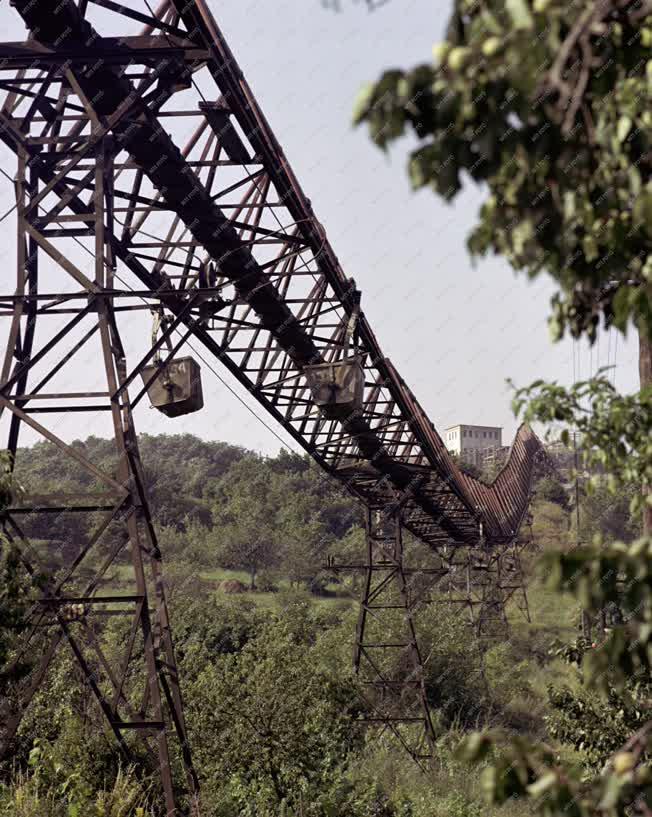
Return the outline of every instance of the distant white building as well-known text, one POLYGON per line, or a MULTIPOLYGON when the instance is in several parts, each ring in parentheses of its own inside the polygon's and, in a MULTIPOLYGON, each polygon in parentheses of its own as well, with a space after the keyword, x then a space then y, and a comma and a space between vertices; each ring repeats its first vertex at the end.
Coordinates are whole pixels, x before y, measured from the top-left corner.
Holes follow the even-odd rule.
POLYGON ((444 441, 448 450, 463 459, 468 451, 474 453, 482 450, 502 448, 502 427, 460 424, 449 427, 445 430, 444 441))

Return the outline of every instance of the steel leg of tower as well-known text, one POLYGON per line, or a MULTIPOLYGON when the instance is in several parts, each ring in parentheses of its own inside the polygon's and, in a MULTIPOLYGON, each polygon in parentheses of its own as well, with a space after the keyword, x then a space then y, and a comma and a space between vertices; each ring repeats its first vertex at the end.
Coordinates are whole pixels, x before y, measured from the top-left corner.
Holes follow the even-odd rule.
POLYGON ((127 366, 112 298, 105 293, 114 287, 109 243, 112 230, 112 140, 107 136, 96 145, 93 158, 91 211, 83 221, 94 236, 93 278, 87 277, 56 246, 56 238, 65 237, 67 230, 56 230, 57 212, 48 221, 33 204, 43 189, 24 152, 19 155, 16 187, 18 218, 17 294, 25 297, 16 298, 0 385, 0 413, 10 414, 7 447, 15 463, 20 458, 19 433, 24 424, 54 446, 103 488, 84 495, 19 496, 3 517, 3 529, 26 571, 34 578, 35 595, 19 656, 42 654, 34 662, 33 674, 15 689, 15 713, 5 720, 0 738, 4 755, 10 754, 23 713, 46 678, 60 645, 67 644, 85 684, 89 687, 125 756, 132 758, 131 741, 140 739, 158 768, 167 815, 180 815, 179 794, 183 787, 173 776, 169 744, 175 741, 185 769, 187 794, 192 814, 198 809, 198 783, 190 754, 162 574, 161 557, 143 483, 143 475, 127 386, 127 366), (53 417, 72 410, 110 415, 117 467, 110 473, 100 469, 77 448, 66 444, 50 427, 33 418, 44 398, 53 417), (54 567, 50 543, 32 541, 28 530, 43 514, 100 515, 101 521, 85 542, 70 542, 71 557, 54 567), (64 327, 52 330, 47 313, 38 309, 39 257, 44 252, 55 264, 63 295, 71 277, 89 293, 86 302, 75 301, 64 327), (131 630, 119 660, 108 661, 101 640, 102 622, 121 612, 131 618, 131 630), (78 367, 76 355, 94 341, 99 344, 104 390, 91 391, 78 381, 85 370, 91 382, 98 372, 78 367), (118 557, 128 557, 134 593, 127 595, 101 590, 107 572, 118 557), (125 532, 107 554, 97 547, 110 524, 119 524, 125 532), (69 373, 79 392, 48 392, 47 384, 69 373), (47 340, 36 348, 36 325, 47 340), (88 330, 81 339, 77 337, 84 326, 88 330))
POLYGON ((363 689, 363 696, 371 714, 366 719, 393 733, 414 759, 420 762, 433 756, 435 736, 424 678, 424 663, 414 626, 413 605, 405 570, 402 526, 399 511, 387 516, 379 508, 366 510, 366 561, 353 658, 354 668, 363 689))

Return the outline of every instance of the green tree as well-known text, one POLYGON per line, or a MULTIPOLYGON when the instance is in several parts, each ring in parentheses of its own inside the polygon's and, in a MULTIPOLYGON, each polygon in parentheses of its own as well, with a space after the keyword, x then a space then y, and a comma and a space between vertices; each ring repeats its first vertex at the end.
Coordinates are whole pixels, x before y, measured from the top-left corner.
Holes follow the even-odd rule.
MULTIPOLYGON (((594 340, 600 322, 624 331, 633 323, 639 331, 642 393, 627 404, 615 393, 603 392, 607 413, 634 421, 652 383, 652 166, 650 146, 652 142, 652 78, 650 6, 641 0, 584 0, 571 4, 555 0, 455 0, 446 40, 434 49, 435 61, 407 71, 393 69, 362 91, 355 113, 355 122, 367 121, 373 141, 383 148, 410 130, 419 142, 409 156, 409 174, 415 188, 429 186, 446 199, 453 200, 467 179, 482 183, 486 196, 468 243, 472 254, 499 253, 532 278, 545 270, 559 285, 552 302, 551 330, 557 339, 566 331, 594 340)), ((651 482, 647 469, 637 475, 647 496, 651 482)), ((644 510, 647 529, 652 525, 652 504, 644 510)), ((650 461, 649 442, 642 451, 650 461)))
POLYGON ((421 65, 409 71, 393 70, 363 90, 355 114, 355 122, 368 121, 372 139, 383 149, 410 129, 420 142, 410 155, 409 172, 414 188, 429 186, 450 201, 455 198, 465 177, 484 184, 486 197, 468 244, 473 253, 495 252, 505 255, 516 268, 534 276, 546 270, 561 286, 554 299, 553 328, 558 335, 566 328, 594 336, 600 316, 623 329, 629 319, 651 332, 650 285, 650 175, 649 142, 652 137, 650 43, 652 29, 646 28, 647 4, 638 2, 566 3, 555 0, 456 0, 445 42, 435 47, 435 63, 421 65))
POLYGON ((548 476, 540 480, 536 487, 536 493, 538 498, 559 505, 563 510, 568 510, 569 504, 569 496, 567 491, 559 480, 548 476))
POLYGON ((315 581, 326 559, 326 554, 331 539, 321 519, 314 513, 305 497, 300 496, 281 515, 281 528, 283 540, 283 563, 284 571, 291 582, 303 583, 309 586, 314 586, 315 581))
MULTIPOLYGON (((434 48, 434 61, 406 71, 393 69, 362 91, 353 118, 368 123, 373 141, 383 149, 409 131, 418 141, 409 158, 409 174, 414 188, 429 187, 450 202, 469 180, 480 184, 485 198, 467 244, 473 254, 497 253, 531 277, 547 272, 558 285, 552 301, 551 331, 556 340, 566 332, 594 341, 600 324, 625 332, 632 324, 639 333, 641 393, 621 396, 603 376, 568 389, 540 381, 516 394, 514 408, 528 419, 562 422, 581 431, 587 456, 600 464, 612 491, 633 484, 639 487, 631 509, 642 508, 645 532, 652 533, 652 113, 652 4, 646 0, 577 0, 455 0, 445 41, 434 48)), ((589 815, 649 814, 652 810, 652 771, 646 761, 652 730, 652 721, 646 722, 610 760, 601 778, 579 781, 548 748, 513 739, 498 748, 490 735, 473 735, 462 745, 462 756, 488 764, 483 774, 489 798, 497 803, 522 794, 533 798, 542 814, 589 815)), ((652 656, 651 592, 652 582, 652 539, 549 555, 547 566, 550 585, 576 594, 584 609, 598 611, 611 602, 628 611, 628 626, 615 627, 607 641, 587 657, 586 679, 605 689, 617 689, 638 673, 649 673, 652 656)))
POLYGON ((282 497, 279 488, 279 480, 262 458, 248 458, 238 463, 229 470, 228 477, 222 486, 222 496, 213 507, 217 542, 219 550, 218 557, 225 566, 246 569, 250 575, 251 590, 255 589, 256 577, 259 570, 275 568, 281 559, 279 538, 275 520, 282 497))
POLYGON ((239 651, 223 656, 204 666, 190 687, 188 712, 191 728, 201 738, 194 740, 196 760, 206 776, 205 799, 215 809, 211 813, 250 815, 292 813, 315 815, 338 813, 328 808, 342 778, 349 752, 359 745, 360 736, 351 723, 356 698, 350 680, 333 672, 328 661, 328 651, 319 641, 320 623, 307 604, 291 605, 279 618, 271 618, 239 651))
MULTIPOLYGON (((17 637, 26 626, 25 615, 30 593, 31 582, 26 574, 16 549, 0 534, 0 692, 4 692, 5 685, 14 681, 26 671, 27 665, 23 662, 15 663, 12 659, 17 637)), ((0 456, 0 512, 10 505, 14 491, 21 490, 13 477, 10 457, 5 451, 0 456)))

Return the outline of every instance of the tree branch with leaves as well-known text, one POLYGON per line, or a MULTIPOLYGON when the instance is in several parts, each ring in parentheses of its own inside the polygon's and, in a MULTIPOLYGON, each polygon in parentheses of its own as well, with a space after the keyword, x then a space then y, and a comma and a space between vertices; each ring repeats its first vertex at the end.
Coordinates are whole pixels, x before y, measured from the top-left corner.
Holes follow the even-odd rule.
MULTIPOLYGON (((361 91, 354 110, 354 122, 367 124, 372 141, 383 150, 408 133, 418 141, 408 158, 408 173, 414 189, 426 187, 452 203, 465 184, 477 183, 485 196, 467 244, 472 255, 499 254, 530 278, 546 273, 558 284, 551 303, 550 328, 555 341, 567 333, 594 342, 600 326, 626 333, 632 326, 639 332, 641 389, 638 395, 620 395, 602 374, 570 388, 540 381, 516 392, 514 408, 530 420, 561 422, 580 431, 587 456, 598 464, 611 491, 623 491, 636 482, 643 490, 633 500, 652 531, 652 240, 652 2, 637 0, 455 0, 445 41, 433 47, 434 60, 407 70, 392 69, 361 91)), ((580 780, 561 762, 552 748, 489 734, 470 735, 461 748, 462 756, 486 765, 483 774, 489 800, 502 803, 512 796, 530 796, 544 815, 652 815, 652 772, 649 763, 651 725, 645 724, 613 757, 600 777, 580 780)), ((553 586, 574 593, 585 607, 598 613, 610 601, 626 610, 626 623, 614 628, 602 647, 586 658, 586 679, 600 688, 651 671, 652 545, 649 537, 633 543, 550 554, 547 569, 553 586)))

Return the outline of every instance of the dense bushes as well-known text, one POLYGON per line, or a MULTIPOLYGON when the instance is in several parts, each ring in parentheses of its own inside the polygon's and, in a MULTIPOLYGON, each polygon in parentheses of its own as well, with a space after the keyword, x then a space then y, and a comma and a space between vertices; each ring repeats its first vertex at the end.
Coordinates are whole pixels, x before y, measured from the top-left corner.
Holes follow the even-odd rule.
POLYGON ((354 685, 341 667, 333 668, 325 658, 318 618, 306 604, 300 602, 279 616, 271 616, 237 652, 216 654, 195 673, 191 669, 193 680, 187 689, 188 715, 198 767, 205 782, 205 798, 210 815, 242 814, 249 815, 276 814, 283 804, 292 812, 302 808, 305 816, 325 814, 325 803, 335 797, 354 748, 361 746, 362 734, 351 724, 357 702, 354 685))
POLYGON ((18 774, 12 786, 0 786, 0 817, 150 817, 153 813, 147 791, 147 787, 137 780, 132 769, 119 769, 111 781, 107 780, 104 787, 96 790, 84 784, 76 772, 67 774, 50 756, 49 748, 37 746, 32 753, 30 774, 18 774))
MULTIPOLYGON (((201 597, 181 584, 170 603, 190 736, 203 789, 204 817, 413 817, 474 817, 479 814, 480 790, 452 756, 459 729, 479 724, 500 708, 494 693, 504 695, 506 679, 498 680, 493 669, 489 686, 483 677, 481 652, 472 647, 463 618, 446 605, 424 609, 418 623, 427 660, 427 687, 437 714, 439 742, 434 778, 424 777, 389 735, 366 733, 356 722, 362 704, 349 663, 356 611, 333 602, 317 603, 305 590, 276 593, 274 608, 257 607, 249 597, 220 598, 216 593, 201 597)), ((19 751, 14 760, 14 783, 0 794, 0 812, 24 817, 134 817, 136 807, 147 809, 147 796, 156 799, 156 776, 142 755, 134 772, 126 770, 94 700, 82 686, 69 683, 74 664, 65 651, 60 655, 22 725, 19 751), (133 810, 122 813, 111 804, 113 780, 133 810)), ((103 640, 109 661, 124 638, 126 622, 114 620, 103 640)))

